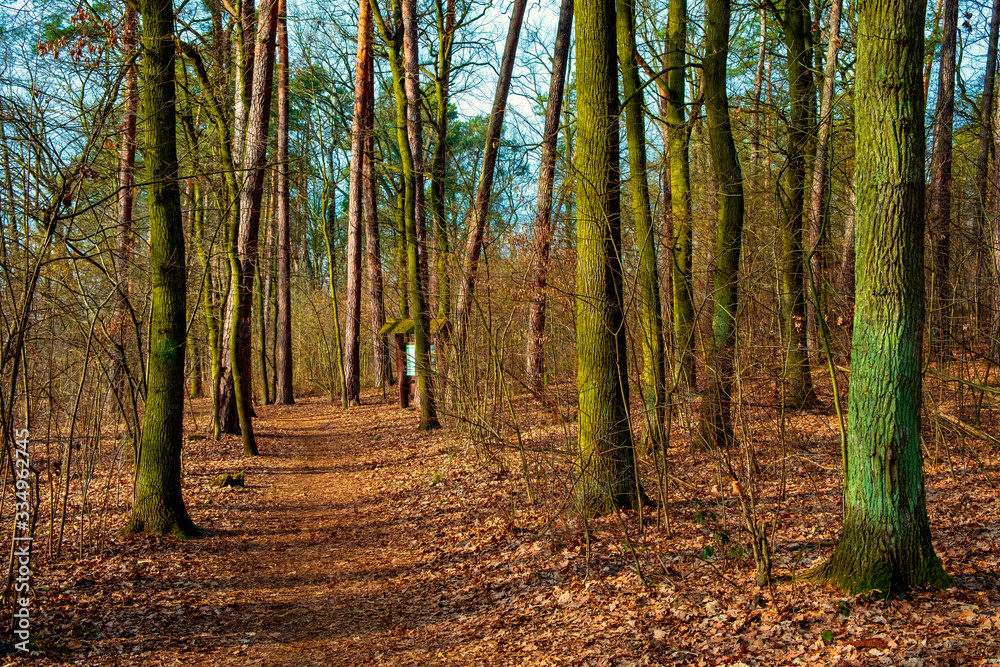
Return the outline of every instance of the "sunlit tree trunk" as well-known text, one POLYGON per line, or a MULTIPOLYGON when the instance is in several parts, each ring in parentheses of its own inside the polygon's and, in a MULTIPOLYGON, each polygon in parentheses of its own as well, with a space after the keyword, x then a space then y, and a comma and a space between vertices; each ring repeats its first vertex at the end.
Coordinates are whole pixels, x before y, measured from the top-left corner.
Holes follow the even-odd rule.
POLYGON ((687 28, 687 0, 671 0, 669 6, 666 67, 667 71, 666 118, 669 135, 670 198, 672 229, 671 244, 672 254, 672 302, 674 350, 673 359, 673 383, 675 387, 696 388, 696 370, 694 352, 695 317, 692 274, 693 259, 691 194, 690 189, 690 135, 685 116, 685 68, 687 28))
POLYGON ((733 139, 726 88, 726 70, 731 12, 731 0, 708 0, 706 8, 705 51, 703 66, 705 106, 713 168, 717 185, 717 221, 713 285, 714 309, 712 324, 712 346, 706 366, 708 385, 701 402, 698 435, 699 442, 706 447, 726 447, 733 441, 733 430, 730 422, 734 364, 738 286, 737 282, 744 215, 744 196, 742 174, 733 139))
POLYGON ((360 335, 361 313, 361 241, 364 211, 364 184, 363 167, 369 130, 372 120, 368 117, 373 107, 373 102, 367 99, 368 79, 372 74, 369 68, 373 63, 370 53, 372 33, 371 6, 369 0, 360 0, 351 145, 348 216, 347 277, 347 293, 345 325, 345 347, 344 364, 346 400, 349 405, 360 404, 360 335))
POLYGON ((637 62, 634 56, 636 49, 634 0, 618 0, 617 28, 619 63, 622 74, 629 166, 629 178, 631 189, 636 241, 638 248, 640 293, 639 315, 643 361, 641 380, 647 427, 646 436, 648 442, 658 448, 663 442, 663 425, 665 418, 665 370, 662 316, 656 255, 655 231, 652 219, 647 174, 644 102, 637 62))
POLYGON ((431 209, 434 220, 434 232, 436 249, 435 268, 437 287, 437 318, 449 318, 451 309, 451 285, 448 262, 452 250, 445 208, 445 184, 447 175, 448 121, 448 107, 450 99, 450 83, 455 34, 455 0, 447 0, 446 4, 436 0, 436 10, 438 41, 438 49, 434 81, 436 105, 434 127, 436 136, 432 158, 431 175, 431 209))
POLYGON ((186 279, 185 246, 181 214, 176 145, 173 10, 171 0, 141 0, 143 61, 142 106, 144 110, 144 156, 147 180, 151 282, 152 286, 148 351, 148 380, 141 443, 136 453, 133 513, 122 532, 128 533, 146 532, 192 536, 199 532, 186 511, 181 492, 181 451, 183 434, 184 370, 186 332, 186 279))
POLYGON ((290 208, 288 148, 289 138, 289 65, 286 0, 280 0, 277 30, 277 41, 279 74, 278 81, 278 120, 277 189, 278 193, 277 212, 277 300, 276 355, 275 364, 276 404, 286 405, 294 404, 293 377, 293 362, 291 348, 290 234, 290 208))
POLYGON ((546 313, 546 284, 552 237, 552 227, 551 218, 557 143, 573 21, 574 0, 562 0, 556 34, 542 143, 538 184, 538 194, 534 225, 534 247, 530 278, 530 295, 528 333, 526 360, 526 379, 529 385, 536 388, 541 387, 545 370, 543 345, 546 313))
POLYGON ((575 31, 579 55, 576 73, 578 142, 575 165, 578 177, 577 242, 577 377, 579 401, 576 499, 579 509, 584 515, 606 513, 616 508, 636 508, 645 497, 635 474, 634 449, 628 409, 629 397, 623 295, 623 271, 621 261, 618 71, 615 0, 579 0, 576 4, 575 31))
POLYGON ((924 131, 920 68, 924 21, 923 0, 867 0, 859 6, 855 104, 856 124, 856 230, 858 253, 856 268, 857 295, 852 344, 848 436, 843 461, 843 530, 830 560, 815 570, 815 575, 852 594, 872 591, 886 597, 920 586, 950 586, 950 582, 933 550, 926 508, 920 432, 922 322, 924 311, 923 237, 924 215, 924 131))
POLYGON ((375 22, 387 46, 396 105, 397 140, 400 156, 403 185, 401 231, 405 241, 407 294, 409 309, 414 322, 416 368, 421 411, 420 426, 422 430, 439 427, 429 362, 429 332, 418 253, 418 244, 415 215, 416 199, 416 182, 408 132, 407 98, 405 88, 404 49, 402 7, 399 0, 393 0, 392 27, 385 23, 374 0, 371 5, 375 22))

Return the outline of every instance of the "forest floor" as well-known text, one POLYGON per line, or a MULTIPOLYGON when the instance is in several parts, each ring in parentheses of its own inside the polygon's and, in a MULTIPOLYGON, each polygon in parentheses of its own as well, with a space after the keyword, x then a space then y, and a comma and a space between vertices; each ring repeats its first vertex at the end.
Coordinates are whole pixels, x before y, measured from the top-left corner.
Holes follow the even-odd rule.
MULTIPOLYGON (((829 417, 804 414, 798 428, 813 433, 780 458, 784 490, 780 504, 760 510, 773 529, 774 585, 758 590, 740 510, 709 453, 691 453, 682 441, 670 450, 675 483, 666 527, 658 510, 625 513, 582 524, 536 486, 534 504, 526 501, 518 464, 502 467, 454 431, 418 432, 414 410, 401 410, 369 392, 362 406, 344 411, 320 398, 305 398, 295 405, 258 407, 259 458, 235 456, 239 440, 188 439, 184 450, 185 502, 205 536, 188 541, 148 536, 112 537, 99 555, 54 560, 38 570, 34 584, 38 597, 32 611, 35 655, 5 659, 11 664, 178 665, 762 665, 1000 665, 1000 501, 992 482, 1000 479, 1000 452, 981 443, 974 458, 957 450, 928 463, 928 501, 936 547, 957 587, 883 602, 851 597, 796 576, 828 556, 839 529, 839 445, 829 417), (218 474, 246 471, 246 488, 215 489, 210 485, 218 474)), ((775 471, 780 457, 770 456, 762 464, 775 471)))

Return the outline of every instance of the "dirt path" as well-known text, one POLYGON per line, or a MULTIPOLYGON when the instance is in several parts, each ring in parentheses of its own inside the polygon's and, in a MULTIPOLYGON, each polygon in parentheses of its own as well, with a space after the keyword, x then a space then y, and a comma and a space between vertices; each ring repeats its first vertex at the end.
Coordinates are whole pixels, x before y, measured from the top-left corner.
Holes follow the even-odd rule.
POLYGON ((266 511, 249 512, 242 527, 249 538, 232 568, 247 570, 234 581, 233 595, 244 630, 237 649, 240 663, 301 665, 400 663, 432 661, 441 618, 432 598, 441 586, 431 583, 433 562, 413 546, 426 531, 419 517, 406 511, 408 496, 424 494, 428 488, 427 438, 407 427, 415 415, 371 403, 344 414, 326 402, 315 400, 290 408, 273 407, 262 412, 263 460, 252 477, 268 485, 266 511))

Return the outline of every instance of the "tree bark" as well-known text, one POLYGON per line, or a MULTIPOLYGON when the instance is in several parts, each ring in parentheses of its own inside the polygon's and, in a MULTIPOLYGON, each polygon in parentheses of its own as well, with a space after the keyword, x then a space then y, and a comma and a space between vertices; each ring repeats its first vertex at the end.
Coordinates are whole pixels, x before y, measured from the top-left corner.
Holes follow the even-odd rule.
POLYGON ((367 99, 368 79, 373 74, 370 70, 373 60, 370 54, 372 34, 371 6, 369 0, 360 0, 355 79, 355 91, 352 126, 348 215, 347 275, 347 295, 345 325, 345 346, 344 365, 346 400, 349 406, 360 404, 360 335, 361 313, 361 252, 360 243, 363 225, 364 205, 364 182, 363 167, 369 129, 373 119, 367 118, 373 108, 373 102, 367 99))
POLYGON ((690 187, 690 133, 685 116, 685 78, 687 23, 687 0, 671 0, 669 5, 666 66, 667 71, 666 118, 669 137, 668 141, 672 230, 671 240, 672 268, 673 333, 674 343, 672 371, 674 387, 692 389, 697 389, 694 351, 695 317, 692 274, 693 260, 693 240, 692 207, 690 187))
POLYGON ((133 511, 123 533, 150 532, 184 537, 197 535, 199 531, 188 515, 181 493, 181 454, 183 431, 184 369, 186 332, 186 275, 184 231, 182 226, 176 145, 173 10, 171 0, 141 0, 143 60, 142 106, 146 113, 144 155, 147 173, 150 238, 150 263, 152 290, 148 355, 148 380, 142 436, 137 453, 133 511))
POLYGON ((616 9, 614 0, 579 0, 576 7, 575 30, 578 52, 585 56, 577 59, 578 147, 575 166, 578 177, 577 254, 577 376, 579 400, 576 500, 579 511, 585 515, 603 514, 618 508, 635 508, 646 499, 635 474, 634 448, 628 410, 629 400, 623 294, 623 271, 621 261, 618 74, 617 69, 616 9))
POLYGON ((543 136, 542 140, 537 203, 534 225, 534 248, 529 286, 530 292, 528 335, 526 358, 526 382, 537 390, 541 388, 545 371, 543 344, 546 312, 546 287, 548 266, 553 232, 551 218, 557 144, 573 22, 574 0, 562 0, 556 33, 543 136))
POLYGON ((278 119, 277 188, 278 192, 277 213, 278 236, 277 241, 277 320, 276 396, 276 404, 289 405, 294 403, 293 376, 293 362, 291 348, 290 234, 289 151, 289 63, 286 0, 280 0, 277 30, 277 41, 279 74, 278 81, 278 119))
POLYGON ((786 0, 784 25, 789 83, 790 110, 787 128, 787 160, 783 185, 779 185, 784 217, 782 236, 783 243, 780 276, 780 298, 786 348, 784 375, 787 385, 784 400, 786 407, 801 408, 815 401, 811 378, 806 336, 807 328, 804 281, 803 217, 805 204, 805 166, 807 145, 811 129, 810 112, 812 85, 811 59, 806 40, 811 25, 805 0, 786 0))
POLYGON ((817 317, 824 317, 825 313, 817 312, 817 295, 813 292, 820 289, 820 282, 823 278, 822 259, 819 248, 826 233, 826 221, 824 213, 831 130, 833 118, 832 106, 836 80, 837 56, 840 44, 840 29, 843 0, 834 0, 831 8, 829 22, 829 40, 824 69, 820 116, 809 206, 809 248, 807 252, 811 278, 807 283, 807 293, 810 297, 807 302, 807 346, 811 349, 818 349, 819 343, 817 336, 818 326, 817 317))
POLYGON ((712 346, 707 365, 708 386, 701 403, 697 438, 702 446, 709 448, 729 446, 733 440, 733 430, 730 422, 738 291, 738 273, 744 215, 744 195, 742 174, 733 139, 726 88, 726 70, 731 12, 731 0, 709 0, 706 6, 705 54, 703 62, 705 105, 713 169, 717 185, 717 221, 713 285, 714 302, 712 346))
POLYGON ((941 55, 934 126, 933 152, 931 161, 928 200, 928 225, 931 239, 933 270, 930 337, 931 347, 934 354, 940 355, 950 347, 949 343, 951 323, 952 295, 950 280, 950 244, 954 99, 958 10, 958 0, 945 0, 942 32, 941 55))
POLYGON ((859 6, 855 107, 857 135, 856 146, 857 245, 865 251, 858 256, 856 275, 858 289, 852 341, 852 373, 849 400, 848 435, 844 457, 843 531, 830 560, 815 570, 814 575, 852 594, 872 591, 885 598, 913 587, 952 585, 933 549, 927 515, 920 438, 922 320, 924 312, 923 234, 924 214, 924 138, 920 70, 924 20, 922 0, 870 0, 859 6))
POLYGON ((617 29, 619 63, 622 73, 630 181, 639 265, 639 279, 641 294, 639 309, 643 363, 641 377, 642 395, 645 408, 646 440, 652 447, 660 448, 664 441, 663 425, 666 413, 665 372, 663 329, 654 227, 652 219, 647 174, 644 101, 636 58, 635 11, 634 0, 618 0, 617 29))

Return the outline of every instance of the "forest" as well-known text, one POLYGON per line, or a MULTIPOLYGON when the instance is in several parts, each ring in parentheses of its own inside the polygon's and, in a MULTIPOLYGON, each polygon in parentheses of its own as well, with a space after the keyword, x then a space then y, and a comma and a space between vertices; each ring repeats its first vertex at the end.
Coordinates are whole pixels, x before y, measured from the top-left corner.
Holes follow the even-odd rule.
POLYGON ((0 662, 5 665, 365 665, 987 665, 1000 663, 1000 113, 996 80, 1000 0, 647 0, 358 0, 0 0, 0 534, 9 542, 3 575, 0 662))

